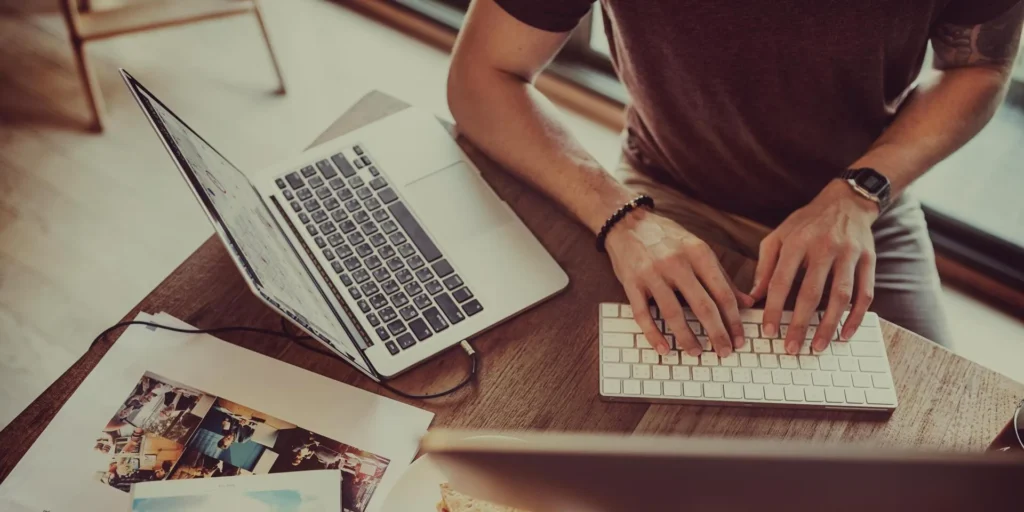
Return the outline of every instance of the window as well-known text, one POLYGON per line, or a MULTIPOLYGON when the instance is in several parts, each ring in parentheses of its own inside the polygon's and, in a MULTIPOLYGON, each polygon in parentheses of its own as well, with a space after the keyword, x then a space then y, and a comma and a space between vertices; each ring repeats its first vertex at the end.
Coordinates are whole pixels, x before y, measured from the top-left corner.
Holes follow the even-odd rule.
MULTIPOLYGON (((1024 268, 1019 264, 1024 258, 1024 204, 1018 197, 1024 188, 1024 131, 1024 50, 1022 52, 1007 101, 987 127, 970 143, 930 172, 912 187, 913 192, 923 203, 931 236, 938 252, 986 274, 1018 290, 1024 290, 1024 268)), ((605 34, 601 9, 595 7, 590 16, 583 20, 551 67, 550 71, 615 101, 626 103, 628 96, 612 72, 609 43, 605 34)), ((454 29, 459 27, 470 0, 393 0, 454 29)))

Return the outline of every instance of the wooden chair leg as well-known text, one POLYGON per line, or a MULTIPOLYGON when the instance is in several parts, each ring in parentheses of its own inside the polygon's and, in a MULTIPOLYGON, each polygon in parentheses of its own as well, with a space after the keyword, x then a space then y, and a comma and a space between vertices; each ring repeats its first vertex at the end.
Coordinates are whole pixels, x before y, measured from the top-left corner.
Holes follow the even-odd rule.
POLYGON ((277 91, 280 94, 285 94, 286 90, 283 74, 274 50, 269 38, 258 1, 253 0, 254 13, 268 50, 273 67, 279 81, 279 87, 277 91))
POLYGON ((103 132, 105 121, 105 108, 98 80, 85 52, 85 43, 81 41, 74 41, 72 42, 77 64, 84 88, 89 101, 93 116, 93 120, 90 129, 99 132, 103 132))

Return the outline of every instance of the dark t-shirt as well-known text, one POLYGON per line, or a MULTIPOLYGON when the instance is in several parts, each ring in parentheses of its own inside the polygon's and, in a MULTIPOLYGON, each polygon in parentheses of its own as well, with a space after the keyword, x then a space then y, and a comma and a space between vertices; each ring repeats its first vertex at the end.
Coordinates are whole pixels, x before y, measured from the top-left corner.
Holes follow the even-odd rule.
MULTIPOLYGON (((987 21, 1008 10, 1019 0, 753 0, 731 1, 679 0, 601 0, 615 69, 630 93, 624 154, 631 164, 651 177, 718 208, 774 225, 814 197, 823 186, 864 153, 892 119, 922 67, 931 28, 942 22, 971 25, 987 21)), ((503 9, 522 22, 545 31, 563 32, 572 29, 591 7, 591 0, 496 0, 503 9)))

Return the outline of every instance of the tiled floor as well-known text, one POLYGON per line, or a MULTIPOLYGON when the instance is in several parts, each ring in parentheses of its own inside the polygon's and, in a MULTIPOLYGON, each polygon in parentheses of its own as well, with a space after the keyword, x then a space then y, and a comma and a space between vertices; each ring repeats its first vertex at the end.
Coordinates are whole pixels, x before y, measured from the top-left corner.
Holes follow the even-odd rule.
MULTIPOLYGON (((109 128, 103 136, 84 132, 87 111, 62 21, 52 0, 0 0, 0 426, 4 424, 86 348, 94 334, 116 321, 212 233, 190 193, 120 81, 115 69, 121 66, 131 71, 242 169, 252 169, 301 150, 345 108, 374 87, 441 114, 446 113, 445 84, 448 55, 332 3, 316 0, 263 2, 269 28, 283 65, 290 92, 283 97, 270 94, 276 83, 253 18, 241 16, 95 43, 88 51, 99 65, 101 88, 108 104, 109 128)), ((950 292, 951 315, 959 336, 956 350, 1024 382, 1024 350, 1024 324, 950 292)), ((580 140, 603 164, 613 165, 618 155, 618 135, 576 115, 566 114, 566 120, 580 140)))

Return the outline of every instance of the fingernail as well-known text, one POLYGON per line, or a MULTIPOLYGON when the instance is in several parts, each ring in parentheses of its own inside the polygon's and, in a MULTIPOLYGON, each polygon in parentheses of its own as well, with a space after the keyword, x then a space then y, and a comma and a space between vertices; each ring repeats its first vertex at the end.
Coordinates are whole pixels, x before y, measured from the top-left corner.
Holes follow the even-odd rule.
POLYGON ((840 339, 843 341, 848 341, 850 337, 850 334, 848 329, 847 328, 843 328, 840 333, 840 339))
POLYGON ((657 348, 657 352, 661 355, 667 355, 669 351, 669 349, 668 345, 663 344, 659 344, 657 348))
POLYGON ((800 348, 798 343, 794 342, 787 342, 785 346, 787 353, 791 355, 794 355, 798 353, 800 348))
POLYGON ((701 355, 702 351, 698 348, 689 348, 691 349, 687 349, 687 354, 694 357, 698 357, 701 355))
POLYGON ((719 357, 723 358, 727 357, 732 354, 732 349, 726 346, 719 349, 718 352, 719 357))
POLYGON ((819 352, 823 350, 827 344, 826 340, 817 339, 812 342, 812 346, 813 350, 818 351, 820 351, 819 352))
POLYGON ((736 348, 742 348, 745 344, 746 342, 744 337, 740 336, 736 336, 733 340, 735 349, 736 348))
POLYGON ((770 323, 764 323, 762 328, 766 337, 773 338, 777 336, 777 328, 774 324, 770 323))

